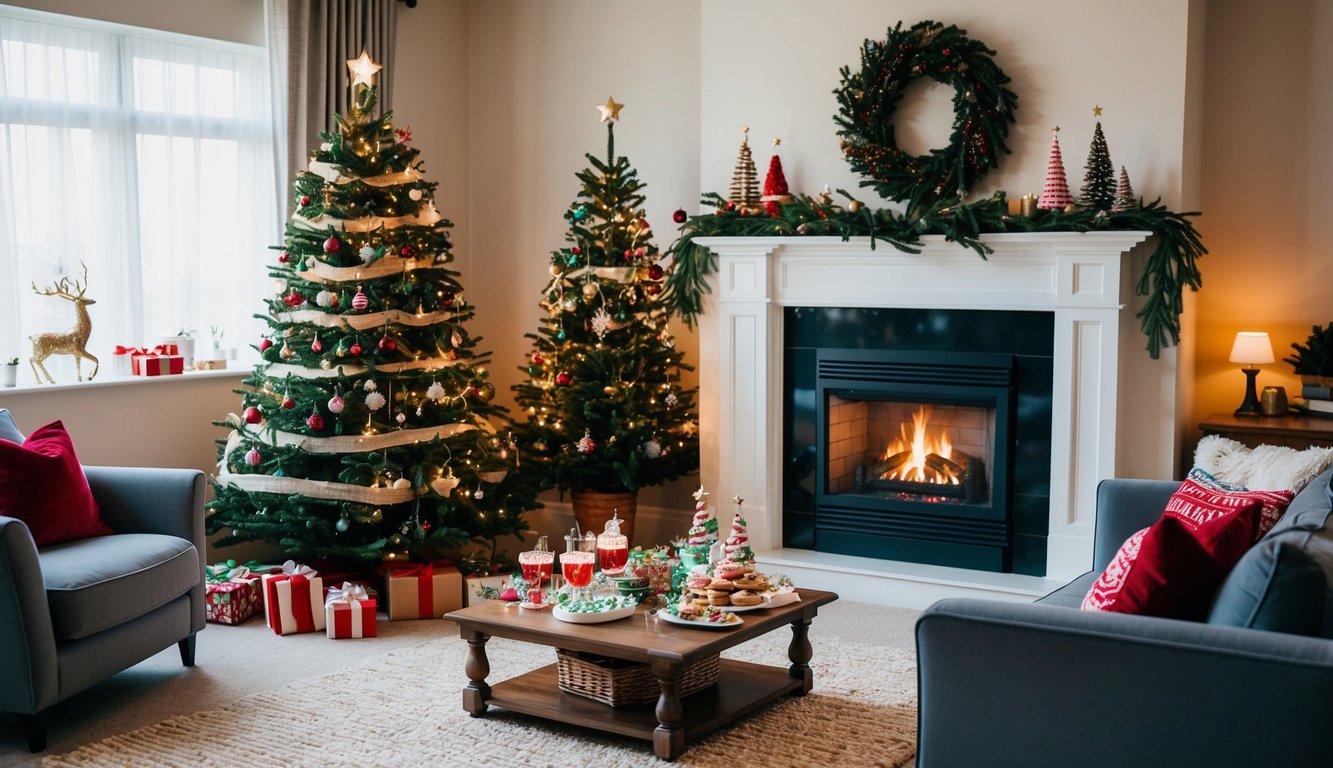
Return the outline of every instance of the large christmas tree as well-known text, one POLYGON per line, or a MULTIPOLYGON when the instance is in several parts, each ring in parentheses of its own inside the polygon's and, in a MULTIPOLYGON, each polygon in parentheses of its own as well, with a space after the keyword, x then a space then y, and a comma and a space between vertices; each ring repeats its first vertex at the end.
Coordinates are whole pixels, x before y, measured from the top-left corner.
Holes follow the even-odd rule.
POLYGON ((660 298, 667 277, 642 209, 643 185, 626 157, 615 155, 614 123, 622 106, 610 100, 599 108, 607 128, 606 161, 588 154, 589 167, 576 174, 582 185, 576 201, 565 211, 567 245, 550 253, 550 283, 543 289, 541 306, 547 313, 537 333, 526 334, 534 342, 524 381, 514 387, 517 401, 527 412, 527 422, 518 427, 535 457, 523 467, 538 473, 548 488, 616 492, 659 484, 697 469, 698 449, 694 407, 696 390, 681 385, 681 371, 692 369, 683 362, 668 328, 668 312, 660 298))
POLYGON ((523 530, 522 512, 535 505, 517 472, 517 447, 510 432, 493 428, 491 421, 505 418, 484 367, 490 359, 465 327, 473 315, 451 263, 449 226, 432 203, 435 183, 426 181, 408 130, 395 130, 389 113, 374 118, 376 65, 364 54, 352 62, 354 106, 329 134, 294 182, 296 205, 281 248, 267 268, 274 281, 274 298, 267 300, 269 334, 258 345, 262 360, 244 383, 242 409, 218 424, 233 430, 219 445, 220 467, 208 518, 208 532, 229 531, 220 544, 259 540, 277 545, 295 559, 331 558, 367 562, 434 558, 456 550, 472 538, 486 540, 523 530))

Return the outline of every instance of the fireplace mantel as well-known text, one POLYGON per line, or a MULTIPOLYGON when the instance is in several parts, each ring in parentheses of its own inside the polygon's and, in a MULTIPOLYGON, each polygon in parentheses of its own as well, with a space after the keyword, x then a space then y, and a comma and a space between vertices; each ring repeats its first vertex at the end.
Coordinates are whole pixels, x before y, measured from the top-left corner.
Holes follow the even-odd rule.
MULTIPOLYGON (((856 307, 1046 311, 1054 313, 1054 359, 1051 494, 1046 579, 1008 575, 1015 597, 1029 597, 1052 580, 1062 581, 1086 571, 1091 561, 1097 482, 1116 475, 1117 394, 1121 355, 1120 314, 1134 283, 1123 275, 1123 256, 1149 236, 1148 232, 1105 231, 1089 233, 1003 233, 982 238, 994 250, 986 258, 941 236, 926 236, 914 255, 865 238, 811 237, 699 238, 694 241, 717 254, 719 270, 711 276, 712 305, 700 321, 703 388, 717 400, 700 408, 704 457, 717 456, 713 487, 721 496, 744 495, 752 542, 761 559, 794 569, 793 562, 812 563, 812 568, 835 571, 886 570, 881 565, 801 550, 781 550, 782 368, 784 307, 856 307)), ((970 582, 968 571, 912 566, 906 579, 945 584, 970 582)), ((976 581, 995 585, 995 578, 980 577, 976 581)), ((821 586, 838 586, 836 578, 821 586)))

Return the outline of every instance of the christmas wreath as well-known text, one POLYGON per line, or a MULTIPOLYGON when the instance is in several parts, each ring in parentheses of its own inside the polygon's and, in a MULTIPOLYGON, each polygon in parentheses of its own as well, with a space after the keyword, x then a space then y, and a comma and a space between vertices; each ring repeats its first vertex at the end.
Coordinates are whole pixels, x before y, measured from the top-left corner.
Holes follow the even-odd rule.
POLYGON ((860 183, 886 198, 906 203, 909 215, 914 215, 943 199, 963 198, 971 184, 997 165, 999 151, 1010 152, 1005 141, 1018 97, 1003 86, 1011 81, 992 59, 996 52, 967 37, 964 29, 924 20, 904 31, 901 21, 889 31, 884 41, 866 40, 861 49, 861 69, 853 74, 848 66, 841 67, 842 85, 834 91, 841 109, 835 117, 843 151, 854 171, 869 177, 860 183), (948 146, 918 157, 898 149, 892 120, 906 86, 923 75, 953 87, 955 117, 948 146))

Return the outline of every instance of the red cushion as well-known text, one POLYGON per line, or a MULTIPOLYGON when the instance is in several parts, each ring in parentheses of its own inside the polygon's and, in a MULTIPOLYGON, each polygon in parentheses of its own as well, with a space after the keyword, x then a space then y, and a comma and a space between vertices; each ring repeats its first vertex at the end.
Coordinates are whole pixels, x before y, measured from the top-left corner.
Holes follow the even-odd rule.
POLYGON ((1254 492, 1231 492, 1212 490, 1188 480, 1172 495, 1160 520, 1149 528, 1137 532, 1128 539, 1089 592, 1082 605, 1085 610, 1099 610, 1199 620, 1205 615, 1213 594, 1264 527, 1267 500, 1254 492))
POLYGON ((100 518, 99 510, 68 434, 59 420, 35 430, 21 445, 0 439, 0 514, 20 519, 27 525, 37 547, 113 533, 100 518))

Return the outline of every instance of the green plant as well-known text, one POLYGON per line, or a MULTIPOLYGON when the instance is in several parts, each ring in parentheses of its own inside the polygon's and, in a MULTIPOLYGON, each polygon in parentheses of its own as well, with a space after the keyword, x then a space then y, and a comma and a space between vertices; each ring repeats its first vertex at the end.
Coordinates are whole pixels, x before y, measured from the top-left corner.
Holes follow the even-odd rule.
POLYGON ((1305 344, 1292 343, 1291 347, 1297 351, 1295 355, 1283 358, 1284 362, 1291 364, 1296 375, 1333 376, 1333 321, 1327 327, 1313 326, 1312 331, 1305 344))

